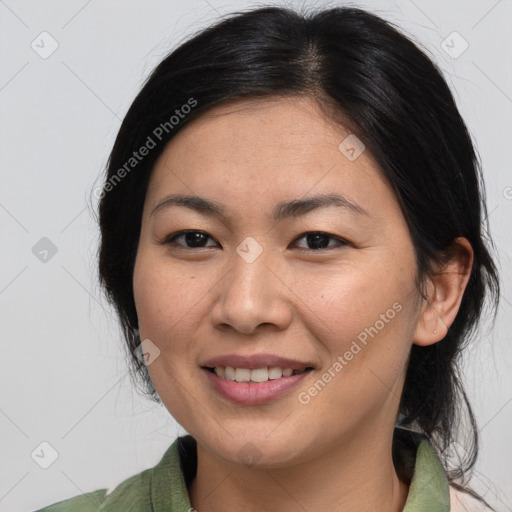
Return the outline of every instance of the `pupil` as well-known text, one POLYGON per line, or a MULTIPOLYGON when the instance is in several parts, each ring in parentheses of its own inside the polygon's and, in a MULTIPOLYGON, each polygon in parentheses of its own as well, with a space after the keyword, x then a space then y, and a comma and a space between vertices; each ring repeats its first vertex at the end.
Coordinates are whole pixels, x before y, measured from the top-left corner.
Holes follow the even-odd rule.
MULTIPOLYGON (((308 234, 307 237, 308 244, 311 248, 316 249, 322 249, 328 246, 329 241, 329 237, 324 234, 308 234)), ((190 232, 185 234, 185 239, 188 246, 195 247, 201 247, 205 241, 206 237, 203 233, 197 232, 190 232)))
POLYGON ((205 235, 202 233, 194 232, 190 232, 185 234, 185 239, 187 244, 193 247, 200 247, 202 246, 201 242, 204 242, 205 235))
POLYGON ((327 247, 329 241, 327 236, 323 234, 311 234, 307 235, 308 244, 309 242, 313 249, 321 249, 327 247), (322 243, 322 238, 325 243, 322 243))

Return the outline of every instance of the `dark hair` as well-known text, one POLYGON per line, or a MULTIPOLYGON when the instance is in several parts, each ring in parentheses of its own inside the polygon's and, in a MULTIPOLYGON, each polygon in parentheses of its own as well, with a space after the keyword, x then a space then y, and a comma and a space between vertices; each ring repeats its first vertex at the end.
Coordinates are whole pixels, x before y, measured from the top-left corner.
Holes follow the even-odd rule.
POLYGON ((287 8, 267 7, 235 13, 202 31, 170 53, 152 72, 124 118, 108 162, 99 208, 101 239, 99 251, 99 280, 119 315, 134 375, 141 379, 150 397, 159 402, 145 365, 134 353, 140 343, 132 280, 145 196, 152 168, 168 141, 181 129, 213 107, 229 100, 300 95, 314 98, 325 113, 351 130, 365 145, 396 194, 406 220, 415 249, 418 290, 424 295, 425 278, 433 275, 435 267, 450 259, 450 247, 456 237, 467 237, 474 251, 474 263, 458 314, 443 340, 430 346, 412 346, 399 412, 400 424, 425 435, 440 454, 456 439, 464 444, 456 434, 465 412, 471 433, 464 460, 450 468, 447 456, 442 459, 450 480, 464 480, 467 471, 474 465, 478 450, 478 433, 475 420, 460 379, 458 357, 475 333, 487 293, 492 296, 496 314, 500 293, 499 278, 487 245, 492 246, 487 219, 484 187, 479 163, 470 136, 449 89, 437 66, 412 42, 388 22, 361 9, 344 7, 302 14, 287 8), (157 147, 135 161, 133 152, 151 144, 157 147))

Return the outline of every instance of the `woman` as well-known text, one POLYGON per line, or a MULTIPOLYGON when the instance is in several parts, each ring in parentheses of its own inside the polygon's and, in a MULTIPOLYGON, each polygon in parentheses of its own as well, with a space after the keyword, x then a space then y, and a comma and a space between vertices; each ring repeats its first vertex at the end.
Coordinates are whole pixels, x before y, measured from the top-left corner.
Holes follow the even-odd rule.
POLYGON ((175 440, 156 467, 148 469, 115 486, 71 499, 41 510, 178 511, 262 510, 425 511, 482 510, 485 503, 466 487, 466 478, 477 457, 477 428, 458 375, 458 359, 476 327, 487 293, 497 307, 500 285, 482 225, 486 210, 475 150, 446 83, 435 65, 411 42, 384 20, 357 8, 337 8, 304 15, 271 6, 231 16, 185 42, 158 65, 128 111, 113 147, 101 196, 99 270, 107 295, 118 310, 134 370, 154 400, 162 403, 189 434, 175 440), (471 432, 469 445, 462 442, 464 427, 471 432))

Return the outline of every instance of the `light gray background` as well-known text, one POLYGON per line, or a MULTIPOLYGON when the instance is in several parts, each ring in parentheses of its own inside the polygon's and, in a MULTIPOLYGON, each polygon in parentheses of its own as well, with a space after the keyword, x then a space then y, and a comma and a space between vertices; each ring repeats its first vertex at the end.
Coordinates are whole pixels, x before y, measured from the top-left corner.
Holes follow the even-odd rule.
MULTIPOLYGON (((132 390, 117 322, 100 293, 95 271, 98 230, 86 202, 92 189, 100 184, 99 178, 121 121, 145 77, 170 49, 223 14, 258 4, 247 1, 196 0, 190 1, 42 1, 0 0, 1 67, 0 71, 1 147, 0 221, 2 237, 0 273, 0 307, 2 334, 0 425, 0 511, 28 511, 85 492, 110 486, 158 462, 176 436, 184 433, 164 409, 141 398, 132 390), (58 457, 48 469, 42 469, 30 456, 45 440, 58 452, 58 457), (45 60, 31 48, 32 40, 42 48, 40 33, 46 30, 58 43, 58 49, 45 60), (42 237, 50 238, 58 252, 43 263, 31 250, 42 237)), ((461 111, 477 144, 484 168, 492 233, 498 247, 504 295, 493 334, 485 335, 466 356, 466 384, 480 425, 482 444, 474 484, 498 509, 512 511, 512 481, 510 477, 512 408, 511 337, 507 322, 511 315, 511 243, 512 191, 511 158, 512 70, 512 1, 452 1, 400 0, 355 2, 396 23, 432 54, 454 90, 461 111), (444 52, 441 42, 456 30, 470 46, 456 59, 444 52)), ((305 5, 343 5, 316 1, 305 5)), ((460 50, 461 39, 451 45, 460 50)))

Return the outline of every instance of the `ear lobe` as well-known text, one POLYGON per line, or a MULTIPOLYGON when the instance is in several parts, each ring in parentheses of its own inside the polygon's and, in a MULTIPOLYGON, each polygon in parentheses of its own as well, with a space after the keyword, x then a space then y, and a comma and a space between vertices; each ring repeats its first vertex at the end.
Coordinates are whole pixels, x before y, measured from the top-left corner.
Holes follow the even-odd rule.
POLYGON ((459 310, 463 295, 470 277, 473 264, 473 250, 468 240, 462 237, 457 237, 450 247, 451 257, 450 261, 429 281, 427 289, 428 302, 424 300, 419 315, 413 341, 415 345, 425 346, 433 344, 441 340, 445 337, 459 310))

